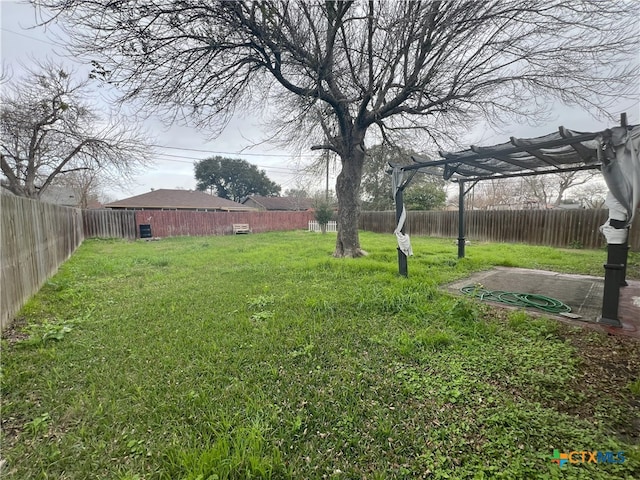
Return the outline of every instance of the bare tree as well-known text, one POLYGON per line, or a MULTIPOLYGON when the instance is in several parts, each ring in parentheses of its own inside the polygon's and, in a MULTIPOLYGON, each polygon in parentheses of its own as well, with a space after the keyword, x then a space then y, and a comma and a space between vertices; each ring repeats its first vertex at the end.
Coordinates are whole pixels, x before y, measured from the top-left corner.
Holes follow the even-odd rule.
POLYGON ((559 206, 564 199, 566 192, 570 189, 586 184, 595 178, 601 176, 599 171, 574 171, 545 175, 524 178, 526 186, 524 191, 528 190, 529 195, 538 199, 541 204, 548 205, 559 206))
POLYGON ((298 184, 295 188, 292 188, 285 190, 283 196, 288 197, 303 199, 311 198, 309 192, 303 185, 298 184))
POLYGON ((139 129, 121 119, 112 118, 105 122, 96 112, 97 108, 85 100, 91 93, 88 79, 78 81, 60 65, 51 62, 37 66, 21 78, 17 77, 3 89, 0 123, 1 142, 0 165, 3 176, 2 186, 16 195, 37 198, 51 185, 66 175, 91 170, 94 184, 96 172, 109 177, 125 177, 131 174, 137 166, 145 164, 151 153, 148 142, 139 129))
POLYGON ((597 171, 578 171, 519 178, 485 181, 475 186, 471 192, 471 196, 468 203, 470 207, 481 209, 534 209, 549 208, 553 206, 557 207, 566 200, 567 192, 583 185, 589 184, 597 180, 602 175, 597 171))
POLYGON ((73 191, 77 198, 79 207, 85 209, 97 204, 104 203, 105 195, 104 190, 108 184, 108 177, 105 177, 100 169, 87 168, 70 172, 64 175, 59 176, 50 186, 55 186, 64 187, 73 191))
POLYGON ((554 99, 602 113, 606 108, 605 99, 633 92, 638 65, 637 5, 635 1, 559 0, 342 1, 309 2, 280 0, 253 2, 186 0, 173 1, 31 0, 34 4, 46 7, 66 27, 73 43, 71 52, 95 59, 96 74, 126 90, 125 98, 138 98, 145 106, 190 120, 216 134, 238 109, 260 109, 269 101, 278 122, 271 122, 275 134, 288 141, 296 137, 314 148, 335 151, 343 164, 335 186, 339 202, 336 256, 362 255, 358 235, 359 197, 367 134, 381 136, 390 144, 397 134, 414 131, 437 142, 454 136, 478 118, 494 121, 533 117, 554 99))
POLYGON ((2 85, 10 80, 13 74, 13 72, 11 66, 7 64, 3 59, 0 65, 0 85, 2 85))
POLYGON ((486 209, 523 209, 540 208, 539 202, 533 199, 525 184, 522 179, 493 179, 489 181, 480 182, 470 191, 467 203, 468 208, 485 210, 486 209))
POLYGON ((578 187, 571 192, 570 199, 571 199, 579 203, 585 208, 596 209, 605 208, 605 202, 608 192, 608 188, 602 179, 597 180, 595 179, 587 183, 578 187))

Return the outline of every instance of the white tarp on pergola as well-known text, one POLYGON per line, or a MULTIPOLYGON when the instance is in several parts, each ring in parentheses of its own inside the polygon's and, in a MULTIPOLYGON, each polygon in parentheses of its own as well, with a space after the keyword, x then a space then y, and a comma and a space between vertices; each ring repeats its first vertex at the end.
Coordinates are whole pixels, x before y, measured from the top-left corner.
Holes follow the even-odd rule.
POLYGON ((601 169, 609 190, 605 204, 609 210, 609 220, 600 228, 609 244, 622 244, 627 241, 628 231, 640 203, 640 126, 636 126, 630 129, 623 127, 618 127, 602 132, 601 149, 601 169))

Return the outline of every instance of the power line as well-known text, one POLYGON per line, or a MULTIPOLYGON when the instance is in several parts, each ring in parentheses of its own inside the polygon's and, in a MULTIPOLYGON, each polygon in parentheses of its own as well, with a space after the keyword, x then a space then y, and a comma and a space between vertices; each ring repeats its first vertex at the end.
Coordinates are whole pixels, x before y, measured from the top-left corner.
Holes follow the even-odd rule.
MULTIPOLYGON (((164 149, 188 151, 201 153, 243 156, 252 156, 286 158, 319 157, 315 154, 276 154, 264 153, 220 151, 200 149, 184 147, 179 147, 167 145, 151 144, 150 146, 164 149)), ((52 42, 44 40, 9 29, 0 26, 0 30, 9 33, 50 45, 52 42)), ((176 156, 161 153, 160 155, 196 160, 201 160, 203 159, 184 156, 176 156)), ((275 167, 256 165, 261 168, 285 168, 283 167, 275 167)))
POLYGON ((2 27, 1 26, 0 30, 9 33, 16 35, 33 40, 49 45, 53 42, 49 41, 40 39, 33 36, 28 35, 18 32, 2 27))
MULTIPOLYGON (((155 156, 164 157, 172 157, 170 158, 160 158, 160 160, 167 162, 171 162, 189 164, 193 164, 193 161, 200 161, 204 160, 194 157, 182 156, 163 153, 159 153, 155 156)), ((251 164, 257 167, 266 169, 271 170, 279 170, 285 173, 303 174, 307 174, 304 169, 300 169, 292 168, 284 166, 279 166, 263 165, 251 164)))
POLYGON ((149 146, 174 150, 180 150, 189 151, 212 154, 236 155, 243 156, 253 156, 276 157, 287 157, 291 158, 306 157, 316 157, 319 155, 311 154, 301 154, 297 155, 291 154, 279 154, 257 153, 248 153, 238 152, 220 151, 208 150, 191 148, 179 147, 163 145, 153 144, 149 146))
MULTIPOLYGON (((297 169, 285 167, 278 167, 262 165, 257 165, 253 164, 257 167, 272 171, 275 174, 280 175, 303 176, 317 177, 316 173, 306 171, 303 169, 297 169)), ((182 163, 187 164, 192 164, 192 162, 186 160, 170 159, 161 158, 160 160, 166 162, 182 163)), ((159 154, 162 155, 167 155, 165 154, 159 154)))

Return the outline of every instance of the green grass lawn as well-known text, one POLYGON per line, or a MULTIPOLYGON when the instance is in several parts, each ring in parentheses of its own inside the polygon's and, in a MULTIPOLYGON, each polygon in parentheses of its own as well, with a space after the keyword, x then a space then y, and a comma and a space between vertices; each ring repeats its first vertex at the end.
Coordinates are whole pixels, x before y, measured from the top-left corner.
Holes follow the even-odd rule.
MULTIPOLYGON (((105 479, 157 479, 334 478, 338 479, 449 478, 631 479, 640 477, 640 342, 489 307, 442 292, 438 286, 495 265, 541 268, 576 273, 603 275, 604 251, 566 250, 519 245, 483 244, 468 246, 466 259, 458 261, 453 241, 414 237, 408 279, 397 276, 397 257, 393 235, 361 233, 361 243, 370 256, 354 260, 331 258, 336 235, 292 232, 238 236, 165 239, 157 242, 88 240, 20 313, 15 326, 2 340, 2 473, 6 478, 105 479), (564 453, 580 451, 624 452, 624 463, 557 466, 549 460, 555 448, 564 453)), ((629 276, 640 278, 640 255, 632 255, 629 276)))

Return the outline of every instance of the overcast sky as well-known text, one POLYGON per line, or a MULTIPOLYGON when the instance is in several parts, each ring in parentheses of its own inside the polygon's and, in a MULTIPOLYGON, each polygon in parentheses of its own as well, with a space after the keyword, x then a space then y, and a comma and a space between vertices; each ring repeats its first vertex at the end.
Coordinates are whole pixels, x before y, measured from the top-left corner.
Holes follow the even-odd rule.
MULTIPOLYGON (((195 183, 193 162, 215 155, 245 159, 265 171, 270 179, 281 185, 282 191, 311 183, 311 188, 324 189, 325 177, 314 178, 300 169, 319 157, 317 152, 308 152, 285 151, 268 143, 254 146, 268 137, 268 132, 262 131, 251 118, 235 118, 223 134, 215 140, 207 140, 207 133, 179 125, 168 127, 159 120, 149 119, 144 126, 156 140, 156 144, 164 146, 155 148, 153 165, 139 174, 135 179, 135 185, 107 192, 114 200, 147 192, 152 188, 178 188, 195 189, 195 183)), ((2 61, 11 68, 14 77, 19 76, 23 65, 29 66, 35 60, 50 59, 63 62, 76 70, 85 70, 88 66, 75 64, 64 55, 64 50, 54 44, 55 38, 54 31, 47 31, 43 28, 32 28, 36 22, 34 10, 30 5, 15 1, 0 0, 1 32, 1 47, 2 61)), ((332 165, 329 188, 333 189, 337 173, 332 165)))
MULTIPOLYGON (((324 189, 324 178, 314 179, 300 172, 300 168, 317 158, 317 154, 309 150, 300 154, 295 151, 285 151, 266 143, 254 146, 268 137, 268 132, 264 131, 250 118, 235 118, 223 134, 215 140, 208 140, 206 132, 200 132, 193 128, 175 125, 168 128, 159 121, 151 119, 144 125, 156 139, 156 143, 162 146, 155 149, 153 165, 135 178, 135 184, 122 189, 107 192, 114 200, 147 192, 152 188, 196 188, 193 173, 193 162, 214 155, 245 159, 266 171, 269 178, 282 186, 282 191, 313 181, 312 188, 324 189)), ((52 32, 40 27, 32 28, 36 21, 33 9, 30 5, 14 1, 0 0, 1 32, 1 49, 2 61, 12 69, 15 77, 22 70, 20 64, 29 65, 32 59, 43 60, 47 58, 72 65, 70 58, 63 58, 64 50, 54 45, 52 32)), ((587 113, 559 105, 554 108, 551 118, 542 125, 510 125, 497 132, 485 126, 478 127, 461 140, 462 144, 490 145, 507 141, 510 136, 525 138, 543 135, 555 130, 561 125, 576 131, 597 131, 612 126, 608 121, 594 118, 587 113)), ((609 112, 617 118, 621 112, 626 111, 631 124, 640 123, 639 103, 626 101, 614 106, 609 112)), ((332 189, 337 172, 332 169, 330 183, 332 189)), ((75 70, 84 70, 86 66, 75 64, 75 70)), ((640 79, 629 79, 637 84, 640 92, 640 79)))

